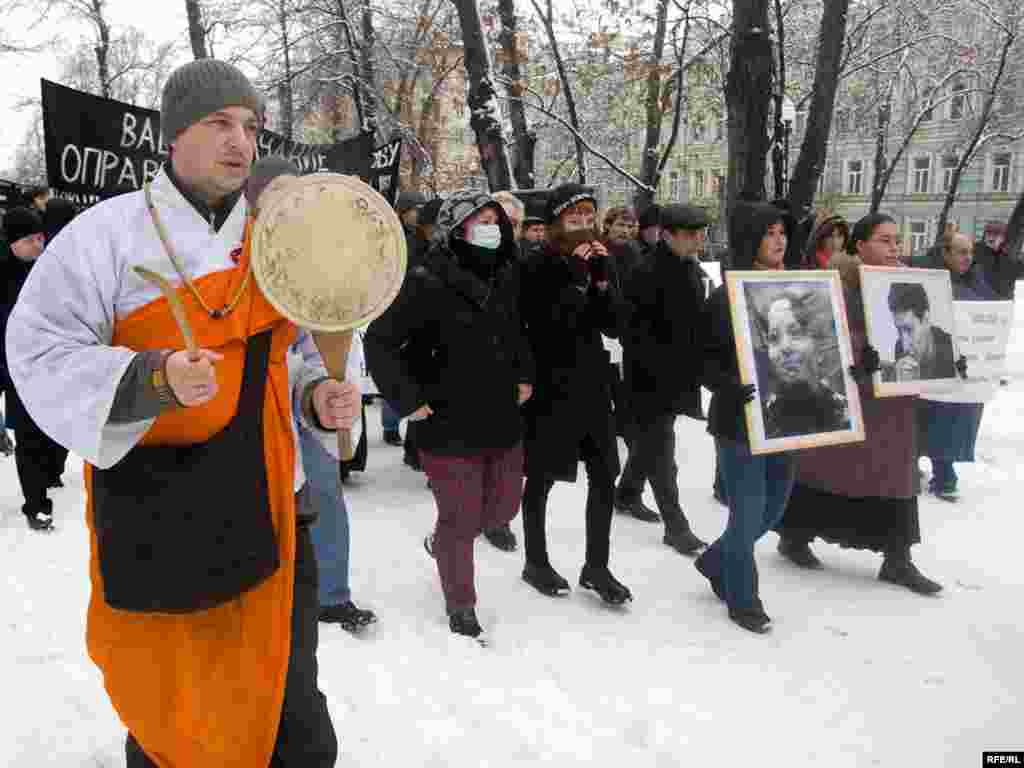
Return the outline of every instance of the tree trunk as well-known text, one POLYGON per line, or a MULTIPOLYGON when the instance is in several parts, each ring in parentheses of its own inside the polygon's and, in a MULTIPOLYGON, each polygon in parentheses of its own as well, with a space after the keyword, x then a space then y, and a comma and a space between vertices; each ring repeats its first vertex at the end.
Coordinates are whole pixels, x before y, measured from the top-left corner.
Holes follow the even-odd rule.
POLYGON ((726 84, 726 99, 728 118, 728 186, 730 207, 738 200, 763 200, 765 195, 766 158, 769 147, 768 122, 773 76, 773 48, 768 22, 769 0, 734 0, 734 17, 732 29, 730 69, 726 84))
POLYGON ((791 176, 788 197, 793 215, 800 221, 810 216, 817 186, 824 168, 846 36, 849 0, 825 0, 819 34, 816 70, 806 129, 800 153, 791 176))
POLYGON ((661 64, 664 53, 667 26, 668 0, 659 0, 656 11, 655 29, 650 58, 648 62, 646 104, 646 127, 644 149, 641 160, 641 179, 652 189, 648 190, 638 189, 634 197, 637 210, 643 210, 653 203, 656 191, 660 181, 659 148, 663 118, 661 64))
POLYGON ((284 2, 280 2, 278 8, 278 20, 280 28, 283 56, 284 71, 282 80, 278 87, 278 95, 281 113, 281 133, 288 139, 292 139, 294 131, 293 86, 293 75, 291 63, 291 46, 288 31, 288 24, 287 11, 284 2))
POLYGON ((786 191, 784 174, 786 161, 785 154, 784 126, 782 112, 785 95, 786 77, 785 38, 785 26, 781 0, 774 0, 778 64, 777 86, 774 90, 773 96, 774 112, 774 122, 772 142, 772 161, 775 196, 778 200, 786 196, 786 191))
POLYGON ((374 86, 376 79, 375 47, 376 43, 370 0, 364 0, 361 18, 362 34, 363 39, 361 49, 361 66, 364 85, 362 92, 364 96, 364 114, 366 131, 375 135, 378 128, 376 93, 374 86))
POLYGON ((112 90, 111 85, 109 65, 110 37, 110 29, 104 15, 104 0, 92 0, 92 7, 99 40, 94 49, 97 61, 98 76, 101 94, 104 98, 111 98, 112 90))
POLYGON ((522 82, 523 75, 517 43, 517 21, 514 0, 499 0, 498 4, 501 26, 501 32, 499 38, 504 54, 502 66, 502 74, 510 84, 506 88, 509 98, 508 102, 509 116, 513 132, 515 151, 514 174, 517 188, 528 189, 535 187, 535 148, 538 136, 528 126, 524 107, 521 100, 525 91, 522 82))
POLYGON ((547 0, 547 15, 543 12, 537 0, 532 0, 535 9, 540 17, 548 38, 569 116, 569 123, 575 134, 574 138, 575 142, 577 169, 576 168, 577 179, 580 184, 586 184, 587 167, 586 163, 587 155, 583 142, 578 138, 582 133, 572 86, 567 71, 555 34, 552 5, 552 0, 547 0))
MULTIPOLYGON (((340 51, 347 49, 349 59, 352 69, 352 77, 353 101, 355 106, 357 120, 360 132, 368 132, 368 127, 366 117, 366 113, 360 63, 355 51, 355 42, 347 12, 343 0, 337 0, 336 5, 341 23, 337 26, 341 33, 335 36, 344 38, 344 46, 339 41, 337 59, 337 70, 340 75, 344 71, 340 51)), ((336 130, 335 141, 341 141, 336 130)))
POLYGON ((998 64, 990 86, 984 95, 984 103, 966 147, 958 159, 957 165, 954 169, 937 226, 935 244, 936 248, 941 248, 943 243, 943 235, 950 211, 955 202, 961 177, 966 169, 970 165, 989 137, 983 138, 989 123, 1006 69, 1011 52, 1015 45, 1016 39, 1015 27, 1006 27, 998 64))
POLYGON ((471 113, 470 126, 475 132, 481 167, 488 179, 489 187, 492 192, 511 188, 511 171, 506 151, 495 87, 492 76, 491 64, 482 28, 477 0, 453 0, 458 12, 464 48, 464 61, 469 87, 466 101, 471 113))
POLYGON ((206 35, 202 24, 201 9, 199 0, 185 0, 190 41, 193 54, 196 60, 209 58, 206 42, 206 35))
POLYGON ((879 211, 883 197, 891 176, 891 170, 888 166, 887 153, 889 130, 891 123, 893 98, 895 82, 894 76, 887 94, 885 103, 879 107, 872 187, 872 193, 869 213, 875 213, 879 211))

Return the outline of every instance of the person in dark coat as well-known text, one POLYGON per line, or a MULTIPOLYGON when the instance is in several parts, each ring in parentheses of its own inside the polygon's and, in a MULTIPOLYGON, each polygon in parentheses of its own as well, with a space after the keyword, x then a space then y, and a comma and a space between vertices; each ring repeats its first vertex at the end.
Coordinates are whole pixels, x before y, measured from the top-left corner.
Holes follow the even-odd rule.
POLYGON ((1024 260, 1019 253, 1011 255, 1008 251, 1007 228, 1005 224, 993 222, 985 225, 982 239, 975 244, 974 260, 999 300, 1014 300, 1016 282, 1024 277, 1024 260))
MULTIPOLYGON (((700 382, 713 393, 708 418, 708 432, 713 435, 729 513, 726 529, 694 562, 699 572, 709 580, 713 592, 727 604, 729 618, 740 627, 755 633, 765 633, 771 620, 760 599, 754 545, 781 518, 794 482, 794 461, 791 452, 751 455, 744 408, 755 396, 755 385, 743 385, 739 375, 735 339, 726 284, 721 285, 708 298, 702 325, 704 354, 700 382)), ((764 203, 737 202, 729 218, 732 269, 783 270, 787 243, 783 211, 764 203)))
POLYGON ((852 227, 848 258, 832 260, 842 278, 865 433, 865 441, 798 451, 797 456, 797 480, 784 515, 776 528, 780 536, 778 551, 799 568, 818 569, 823 565, 808 545, 817 537, 844 547, 878 552, 884 557, 878 578, 882 581, 902 586, 920 594, 934 594, 942 589, 941 585, 923 576, 912 561, 910 547, 921 541, 918 502, 914 486, 917 456, 917 396, 875 397, 869 376, 881 368, 878 352, 868 343, 858 265, 901 267, 898 231, 895 221, 883 212, 865 216, 852 227))
MULTIPOLYGON (((975 446, 985 404, 929 399, 923 396, 918 405, 918 424, 920 440, 919 454, 928 456, 932 465, 933 475, 929 484, 929 491, 942 499, 953 500, 959 497, 958 479, 953 462, 973 462, 975 446)), ((958 233, 949 238, 944 245, 944 264, 949 272, 955 301, 993 301, 999 299, 973 260, 974 245, 968 237, 958 233)))
POLYGON ((45 239, 48 245, 63 228, 75 218, 77 212, 73 204, 61 198, 53 198, 48 203, 42 217, 45 239))
POLYGON ((575 184, 565 184, 553 190, 548 200, 549 244, 525 265, 521 308, 537 369, 536 390, 524 410, 526 425, 526 483, 523 498, 523 519, 526 561, 522 578, 543 594, 553 596, 568 593, 569 583, 553 569, 548 556, 545 523, 548 496, 556 480, 575 482, 579 461, 585 463, 588 480, 586 511, 586 560, 579 579, 580 587, 596 591, 607 603, 620 604, 632 598, 629 589, 616 580, 608 569, 614 481, 620 469, 608 380, 609 356, 602 343, 602 335, 618 339, 625 324, 627 308, 611 262, 596 229, 596 201, 592 189, 575 184))
POLYGON ((698 262, 708 220, 702 208, 672 204, 661 210, 662 239, 655 248, 650 261, 634 272, 624 291, 632 309, 624 350, 625 378, 634 435, 629 445, 629 456, 616 490, 615 507, 643 519, 641 496, 645 479, 650 481, 664 527, 664 543, 682 554, 693 555, 707 544, 693 533, 679 501, 674 426, 679 414, 703 420, 699 380, 702 351, 698 328, 706 296, 706 276, 698 262))
POLYGON ((638 223, 639 230, 638 243, 643 254, 647 255, 651 253, 661 238, 661 205, 651 204, 640 213, 638 223))
POLYGON ((15 433, 15 460, 24 500, 22 511, 33 530, 51 530, 53 506, 48 496, 48 489, 61 486, 60 475, 68 452, 38 427, 25 408, 9 376, 6 359, 6 342, 7 322, 32 267, 43 251, 45 243, 43 222, 38 213, 29 208, 12 208, 5 214, 4 223, 7 243, 0 243, 0 279, 3 293, 0 302, 0 381, 6 401, 6 423, 15 433))
MULTIPOLYGON (((443 201, 439 199, 434 199, 425 204, 419 211, 415 231, 406 233, 407 251, 407 276, 424 263, 425 256, 433 236, 434 227, 443 201)), ((416 437, 418 428, 417 422, 407 422, 405 436, 403 442, 404 464, 417 471, 422 471, 416 437)))
POLYGON ((536 243, 544 244, 547 239, 547 224, 544 205, 539 201, 529 200, 525 206, 525 215, 523 221, 522 250, 525 254, 527 248, 536 243))
POLYGON ((482 631, 475 612, 473 541, 486 529, 504 525, 518 512, 523 478, 523 425, 519 406, 532 395, 533 365, 519 315, 520 268, 511 225, 500 205, 488 194, 466 191, 453 194, 441 205, 432 241, 422 265, 409 274, 394 304, 366 330, 365 347, 369 367, 382 394, 409 420, 418 421, 417 438, 421 461, 436 500, 438 515, 434 533, 424 544, 436 560, 452 633, 478 637, 482 631))

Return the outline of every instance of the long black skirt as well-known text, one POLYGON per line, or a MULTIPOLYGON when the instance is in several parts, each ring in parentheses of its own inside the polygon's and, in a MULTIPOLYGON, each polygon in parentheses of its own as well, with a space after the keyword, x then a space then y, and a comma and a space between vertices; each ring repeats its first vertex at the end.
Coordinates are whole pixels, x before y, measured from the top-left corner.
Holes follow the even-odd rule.
POLYGON ((783 518, 775 529, 780 535, 797 540, 811 540, 819 538, 842 547, 878 552, 899 551, 921 541, 917 498, 856 498, 827 493, 798 483, 794 488, 783 518))

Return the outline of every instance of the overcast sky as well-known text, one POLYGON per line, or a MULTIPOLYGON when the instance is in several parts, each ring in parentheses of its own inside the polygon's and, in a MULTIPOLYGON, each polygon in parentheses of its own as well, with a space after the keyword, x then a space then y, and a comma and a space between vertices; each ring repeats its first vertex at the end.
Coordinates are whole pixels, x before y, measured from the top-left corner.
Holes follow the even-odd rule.
MULTIPOLYGON (((39 54, 28 56, 7 55, 0 57, 0 114, 4 115, 0 123, 0 170, 13 164, 14 152, 30 124, 32 110, 16 111, 14 106, 24 99, 40 97, 39 78, 57 80, 59 65, 58 54, 51 49, 39 54)), ((125 26, 138 26, 153 42, 160 43, 174 40, 180 42, 182 62, 192 57, 188 49, 187 26, 183 0, 108 0, 109 20, 115 30, 125 26)), ((64 19, 49 19, 33 31, 26 28, 32 21, 32 16, 14 17, 3 19, 6 36, 13 41, 35 41, 58 35, 66 39, 69 48, 80 40, 91 39, 92 32, 84 25, 71 24, 64 19)))

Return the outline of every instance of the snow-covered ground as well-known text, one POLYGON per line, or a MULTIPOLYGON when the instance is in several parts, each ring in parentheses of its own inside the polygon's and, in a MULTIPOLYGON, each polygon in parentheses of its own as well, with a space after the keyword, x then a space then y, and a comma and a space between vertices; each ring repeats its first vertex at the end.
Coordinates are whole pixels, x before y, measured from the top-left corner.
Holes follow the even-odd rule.
MULTIPOLYGON (((827 570, 805 574, 780 559, 771 533, 758 546, 762 596, 775 623, 770 636, 752 636, 731 624, 690 561, 661 545, 661 528, 619 516, 613 531, 613 570, 636 594, 629 609, 612 612, 579 590, 560 602, 541 597, 520 581, 521 555, 500 553, 481 540, 477 547, 479 615, 493 642, 487 650, 448 632, 433 566, 420 545, 433 520, 433 504, 422 477, 401 465, 401 451, 381 443, 379 411, 372 410, 370 468, 346 489, 353 520, 353 579, 356 601, 377 610, 381 624, 361 638, 327 626, 320 637, 321 685, 328 697, 344 751, 338 765, 372 767, 627 766, 631 768, 720 765, 866 767, 977 766, 983 749, 1024 749, 1024 663, 1024 573, 1022 509, 1016 481, 1024 467, 1024 311, 1018 317, 1012 351, 1013 381, 985 411, 977 465, 960 465, 962 500, 957 503, 921 498, 922 543, 914 551, 921 570, 947 587, 937 598, 923 598, 876 580, 879 557, 817 544, 827 570)), ((13 459, 0 463, 0 766, 123 767, 123 732, 84 649, 84 616, 88 597, 87 550, 80 463, 72 463, 55 498, 57 531, 51 535, 32 534, 24 523, 13 459)), ((698 534, 711 540, 724 526, 726 511, 711 499, 712 450, 702 425, 682 418, 676 432, 682 499, 698 534)), ((559 484, 552 494, 548 518, 553 563, 574 583, 583 557, 583 487, 559 484)))

